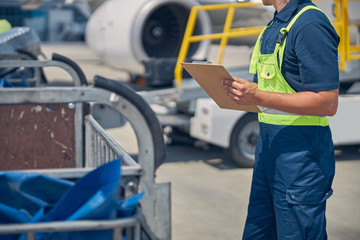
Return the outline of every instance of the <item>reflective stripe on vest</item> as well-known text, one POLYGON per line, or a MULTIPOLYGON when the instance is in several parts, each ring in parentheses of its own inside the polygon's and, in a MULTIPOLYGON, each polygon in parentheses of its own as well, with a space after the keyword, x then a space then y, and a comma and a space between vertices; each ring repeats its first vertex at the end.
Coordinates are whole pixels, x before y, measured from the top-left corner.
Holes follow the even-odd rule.
MULTIPOLYGON (((284 93, 296 93, 287 82, 281 73, 281 66, 283 58, 287 34, 295 22, 302 13, 310 9, 315 9, 321 11, 320 9, 314 6, 306 6, 295 15, 286 28, 282 28, 280 31, 279 37, 275 47, 274 53, 270 54, 261 54, 260 49, 262 36, 269 26, 265 27, 259 36, 256 42, 250 64, 249 72, 254 74, 257 73, 258 81, 258 88, 264 91, 284 93)), ((292 114, 268 108, 260 107, 262 112, 258 114, 259 122, 262 122, 270 124, 283 125, 306 126, 325 126, 329 125, 327 117, 315 116, 309 116, 292 114)))

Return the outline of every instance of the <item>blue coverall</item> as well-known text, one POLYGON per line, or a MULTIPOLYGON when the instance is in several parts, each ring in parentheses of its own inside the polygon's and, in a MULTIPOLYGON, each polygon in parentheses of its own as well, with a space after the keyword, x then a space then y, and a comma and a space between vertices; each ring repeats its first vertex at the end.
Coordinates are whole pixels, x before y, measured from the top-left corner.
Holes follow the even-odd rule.
MULTIPOLYGON (((248 240, 265 239, 287 239, 300 240, 304 239, 319 240, 327 239, 325 211, 326 201, 332 194, 331 187, 335 172, 335 164, 334 149, 329 126, 307 126, 277 125, 260 122, 260 131, 256 154, 248 213, 243 238, 248 240)), ((339 38, 328 19, 321 11, 313 10, 308 10, 299 17, 287 35, 287 39, 281 71, 282 75, 290 86, 297 92, 304 91, 325 91, 339 88, 339 75, 337 53, 339 38)), ((275 12, 274 19, 263 36, 260 50, 261 54, 273 53, 280 29, 287 26, 290 21, 299 10, 308 5, 314 5, 309 1, 291 0, 279 13, 275 12)), ((256 75, 254 81, 258 81, 256 75)))

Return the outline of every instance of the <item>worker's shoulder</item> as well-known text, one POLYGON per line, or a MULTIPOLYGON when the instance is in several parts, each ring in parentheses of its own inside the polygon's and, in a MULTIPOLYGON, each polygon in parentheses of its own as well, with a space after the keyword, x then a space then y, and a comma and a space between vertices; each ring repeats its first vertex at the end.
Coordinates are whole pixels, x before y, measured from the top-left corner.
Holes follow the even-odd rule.
MULTIPOLYGON (((308 9, 302 13, 295 23, 296 23, 297 27, 306 26, 307 26, 310 24, 314 25, 318 24, 331 25, 331 22, 327 15, 319 8, 320 9, 315 9, 311 8, 309 9, 308 9)), ((300 6, 299 11, 305 7, 308 6, 315 6, 316 8, 316 5, 312 4, 305 4, 307 5, 300 6)))
POLYGON ((327 15, 323 12, 316 9, 308 9, 300 15, 294 24, 292 28, 292 33, 295 38, 300 34, 317 33, 317 34, 322 33, 327 33, 333 35, 335 34, 335 31, 330 20, 327 15))

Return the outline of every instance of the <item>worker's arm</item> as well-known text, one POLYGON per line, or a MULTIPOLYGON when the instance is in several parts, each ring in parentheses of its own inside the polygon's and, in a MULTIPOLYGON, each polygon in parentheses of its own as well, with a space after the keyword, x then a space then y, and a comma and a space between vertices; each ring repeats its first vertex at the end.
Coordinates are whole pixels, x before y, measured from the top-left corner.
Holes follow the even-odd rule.
POLYGON ((224 79, 222 82, 225 90, 235 103, 242 105, 256 105, 274 109, 290 113, 302 115, 323 116, 332 116, 336 114, 338 103, 338 89, 326 91, 314 92, 308 91, 289 94, 285 93, 279 93, 263 91, 258 89, 256 84, 240 78, 234 78, 234 80, 224 79))

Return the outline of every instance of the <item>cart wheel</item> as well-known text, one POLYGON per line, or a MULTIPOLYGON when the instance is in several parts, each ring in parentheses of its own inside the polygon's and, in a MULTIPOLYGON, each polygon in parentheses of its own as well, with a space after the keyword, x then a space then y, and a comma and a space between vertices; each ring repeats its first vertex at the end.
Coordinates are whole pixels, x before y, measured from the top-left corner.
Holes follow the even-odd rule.
POLYGON ((248 113, 238 121, 233 129, 230 140, 230 146, 227 150, 228 155, 235 163, 241 167, 248 168, 253 167, 255 160, 255 151, 258 139, 259 133, 259 125, 257 115, 258 114, 248 113))

